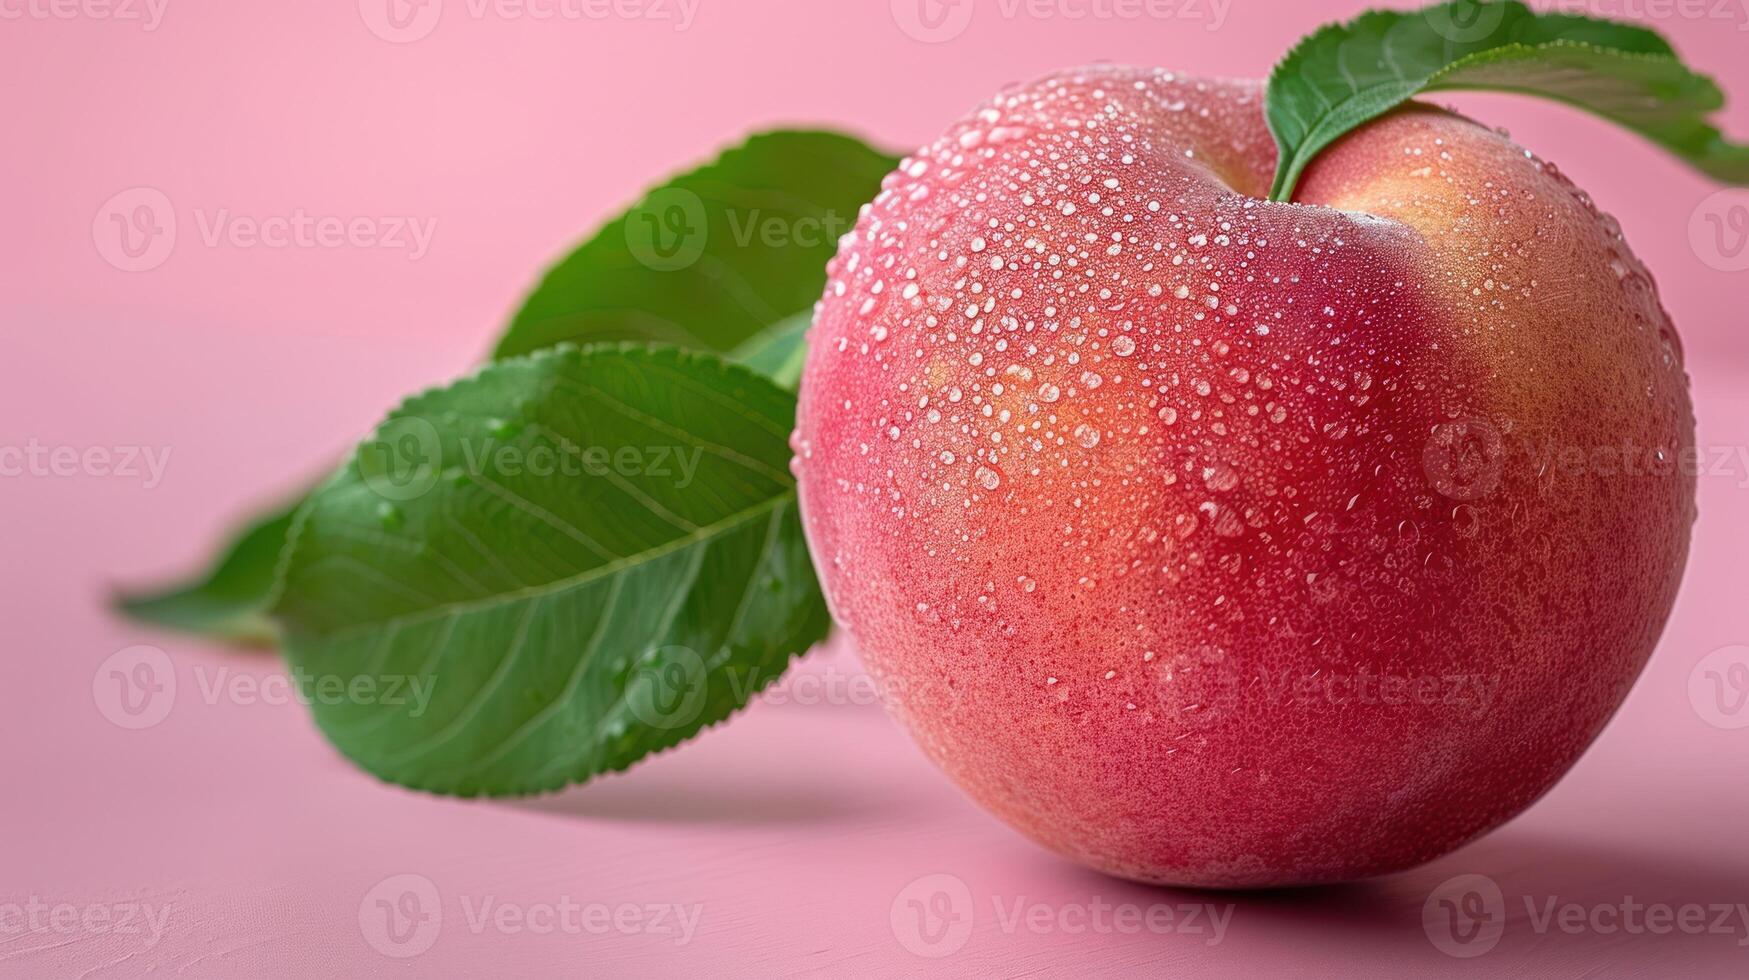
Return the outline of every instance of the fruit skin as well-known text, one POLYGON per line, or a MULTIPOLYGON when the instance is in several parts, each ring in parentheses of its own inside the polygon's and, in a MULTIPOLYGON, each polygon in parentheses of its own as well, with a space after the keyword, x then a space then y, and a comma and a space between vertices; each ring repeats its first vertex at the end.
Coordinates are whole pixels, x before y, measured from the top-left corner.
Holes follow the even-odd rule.
POLYGON ((794 443, 806 534, 834 612, 922 749, 980 804, 1044 845, 1108 873, 1150 882, 1226 888, 1332 882, 1399 870, 1442 855, 1519 813, 1567 771, 1621 702, 1654 645, 1676 595, 1694 514, 1693 423, 1680 350, 1651 280, 1608 218, 1553 168, 1469 119, 1413 105, 1352 132, 1313 163, 1291 204, 1264 201, 1275 158, 1257 84, 1118 67, 1073 69, 1002 93, 903 163, 840 246, 811 336, 794 443))

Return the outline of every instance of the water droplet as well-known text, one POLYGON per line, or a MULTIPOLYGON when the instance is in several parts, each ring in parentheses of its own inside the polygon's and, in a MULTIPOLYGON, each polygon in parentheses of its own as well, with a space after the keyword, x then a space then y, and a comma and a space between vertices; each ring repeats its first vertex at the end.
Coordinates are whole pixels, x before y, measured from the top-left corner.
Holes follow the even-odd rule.
POLYGON ((1232 490, 1240 481, 1238 473, 1230 466, 1223 463, 1218 463, 1213 466, 1203 469, 1204 484, 1211 490, 1219 492, 1232 490))
POLYGON ((1461 504, 1453 509, 1451 516, 1453 529, 1460 537, 1471 538, 1476 536, 1480 529, 1481 520, 1480 515, 1475 508, 1465 504, 1461 504))

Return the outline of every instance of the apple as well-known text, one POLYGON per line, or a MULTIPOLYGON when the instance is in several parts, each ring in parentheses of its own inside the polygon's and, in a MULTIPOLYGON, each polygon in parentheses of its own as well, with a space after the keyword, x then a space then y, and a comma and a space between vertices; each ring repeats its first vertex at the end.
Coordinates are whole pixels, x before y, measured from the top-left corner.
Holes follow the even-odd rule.
POLYGON ((1277 151, 1264 121, 1261 84, 1108 66, 1071 70, 1004 91, 902 163, 841 244, 810 337, 794 443, 805 532, 834 614, 924 752, 980 804, 1040 843, 1099 870, 1142 881, 1223 888, 1333 882, 1399 870, 1445 854, 1522 811, 1569 769, 1624 699, 1671 610, 1695 517, 1692 416, 1680 346, 1651 279, 1610 219, 1553 166, 1463 116, 1414 103, 1351 132, 1312 163, 1291 203, 1266 199, 1277 151))

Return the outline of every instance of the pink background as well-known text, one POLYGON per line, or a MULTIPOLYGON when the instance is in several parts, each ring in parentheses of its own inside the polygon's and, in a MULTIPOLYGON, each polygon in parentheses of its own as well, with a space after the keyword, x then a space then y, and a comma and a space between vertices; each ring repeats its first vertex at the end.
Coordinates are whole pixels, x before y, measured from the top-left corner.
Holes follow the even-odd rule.
MULTIPOLYGON (((867 699, 800 689, 625 775, 532 803, 457 802, 380 786, 336 757, 299 706, 204 695, 203 681, 271 674, 277 662, 120 623, 102 609, 104 590, 199 562, 222 524, 318 472, 400 396, 469 367, 542 266, 651 182, 760 126, 827 122, 901 149, 919 143, 1001 84, 1090 59, 1156 64, 1196 73, 1256 76, 1314 23, 1358 10, 1346 3, 1249 0, 1199 0, 1177 19, 1043 18, 977 0, 963 34, 932 44, 907 35, 887 2, 698 1, 691 25, 636 17, 535 20, 448 0, 428 37, 392 44, 366 26, 376 0, 275 4, 169 0, 153 30, 98 0, 0 0, 0 74, 7 91, 0 189, 0 446, 146 446, 171 453, 162 481, 116 475, 0 477, 0 728, 10 749, 0 804, 0 977, 28 977, 902 975, 1338 973, 1363 977, 1743 975, 1749 959, 1749 922, 1693 936, 1537 929, 1524 904, 1749 903, 1749 727, 1749 708, 1729 714, 1689 694, 1700 661, 1749 663, 1749 620, 1741 546, 1749 527, 1749 273, 1690 230, 1742 204, 1633 138, 1571 111, 1498 96, 1451 99, 1554 161, 1615 214, 1656 277, 1686 343, 1703 446, 1730 458, 1701 478, 1701 513, 1688 580, 1662 645, 1619 716, 1572 774, 1528 814, 1479 843, 1415 872, 1341 889, 1232 896, 1141 888, 1079 870, 1037 849, 965 802, 867 699), (201 234, 222 208, 231 216, 411 217, 436 229, 425 255, 389 247, 247 247, 201 234), (487 896, 522 907, 559 902, 697 906, 698 930, 684 943, 651 930, 572 935, 473 929, 466 914, 487 896), (1492 878, 1505 896, 1508 923, 1495 949, 1468 961, 1445 955, 1423 927, 1422 904, 1442 881, 1471 872, 1492 878), (113 725, 94 702, 93 677, 107 657, 136 643, 161 647, 173 661, 179 691, 162 722, 139 731, 113 725), (430 950, 404 959, 379 953, 360 911, 377 882, 402 873, 429 879, 444 919, 430 950), (148 272, 117 269, 104 211, 113 194, 140 186, 163 193, 179 223, 173 252, 148 272), (1074 931, 1075 914, 1093 903, 1233 905, 1224 936, 1074 931), (94 925, 28 927, 5 909, 34 899, 83 911, 140 902, 166 914, 161 939, 94 925), (905 909, 950 874, 969 930, 930 945, 905 909), (1023 901, 1051 911, 1046 927, 1010 926, 994 910, 1023 901)), ((1740 99, 1724 119, 1749 135, 1749 13, 1740 5, 1595 0, 1593 12, 1642 11, 1740 99)), ((842 681, 858 671, 851 654, 819 652, 806 669, 842 681)), ((621 9, 675 11, 678 0, 621 0, 621 9)))

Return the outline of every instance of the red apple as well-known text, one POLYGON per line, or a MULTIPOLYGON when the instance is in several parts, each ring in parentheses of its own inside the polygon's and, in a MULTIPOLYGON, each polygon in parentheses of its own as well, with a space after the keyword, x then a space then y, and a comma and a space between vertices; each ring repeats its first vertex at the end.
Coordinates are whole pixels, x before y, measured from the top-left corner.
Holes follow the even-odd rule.
POLYGON ((1647 659, 1673 602, 1694 517, 1693 424, 1680 348, 1650 278, 1609 218, 1554 168, 1483 125, 1416 104, 1353 131, 1312 164, 1292 204, 1266 200, 1276 155, 1256 84, 1096 66, 1004 91, 903 163, 842 243, 810 339, 795 445, 807 537, 835 613, 924 751, 981 804, 1041 843, 1101 870, 1144 881, 1227 887, 1339 881, 1401 869, 1443 854, 1514 816, 1550 787, 1599 733, 1647 659))

